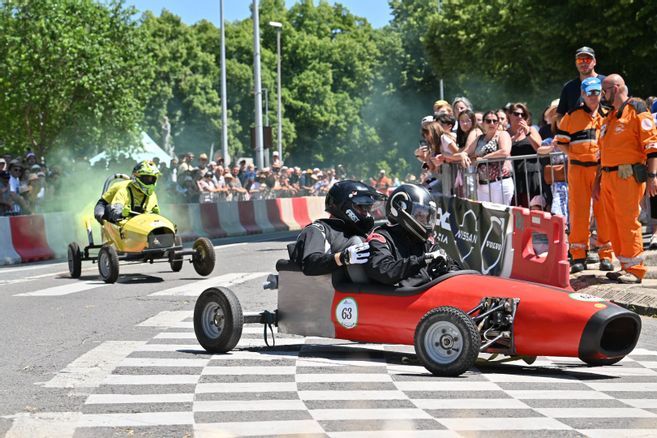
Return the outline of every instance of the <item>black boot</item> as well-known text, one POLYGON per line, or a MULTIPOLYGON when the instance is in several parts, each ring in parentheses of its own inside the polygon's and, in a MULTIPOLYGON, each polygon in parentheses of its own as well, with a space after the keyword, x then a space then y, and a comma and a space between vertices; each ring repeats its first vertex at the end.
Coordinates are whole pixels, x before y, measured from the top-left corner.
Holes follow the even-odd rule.
POLYGON ((613 271, 613 265, 611 261, 611 260, 606 259, 602 259, 600 262, 599 266, 599 270, 604 271, 613 271))
POLYGON ((572 274, 580 272, 587 269, 586 259, 577 259, 572 261, 571 266, 570 273, 572 274))

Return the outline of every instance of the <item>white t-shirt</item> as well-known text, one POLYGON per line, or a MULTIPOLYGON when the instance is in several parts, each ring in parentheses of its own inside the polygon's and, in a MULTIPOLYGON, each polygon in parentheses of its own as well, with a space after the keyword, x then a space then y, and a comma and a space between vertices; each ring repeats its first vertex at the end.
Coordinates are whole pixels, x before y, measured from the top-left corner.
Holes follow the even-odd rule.
POLYGON ((451 156, 455 153, 454 149, 458 150, 455 139, 449 134, 441 134, 441 145, 440 149, 441 153, 445 156, 451 156))

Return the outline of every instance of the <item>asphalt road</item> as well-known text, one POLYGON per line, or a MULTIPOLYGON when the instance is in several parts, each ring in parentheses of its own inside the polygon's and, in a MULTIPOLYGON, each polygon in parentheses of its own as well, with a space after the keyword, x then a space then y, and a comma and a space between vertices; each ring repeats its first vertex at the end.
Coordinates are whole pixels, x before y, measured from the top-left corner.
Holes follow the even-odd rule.
POLYGON ((199 277, 188 263, 179 274, 170 272, 167 264, 121 266, 122 275, 116 285, 106 285, 98 279, 96 266, 85 262, 81 280, 69 279, 66 263, 46 263, 0 268, 0 329, 3 335, 0 359, 0 432, 9 437, 188 436, 301 434, 339 437, 380 435, 383 429, 397 436, 526 436, 531 429, 532 436, 610 436, 635 435, 657 437, 657 320, 643 317, 643 333, 634 354, 612 367, 588 368, 575 359, 541 358, 531 366, 516 364, 477 368, 459 378, 445 379, 433 377, 415 363, 411 348, 360 344, 324 339, 278 336, 276 349, 264 348, 261 326, 248 326, 233 355, 213 356, 204 353, 194 337, 191 318, 196 296, 208 286, 226 285, 236 292, 246 312, 275 308, 276 291, 262 291, 261 284, 278 259, 286 256, 285 243, 293 238, 291 234, 279 234, 270 242, 266 236, 226 240, 216 247, 217 266, 209 278, 199 277))

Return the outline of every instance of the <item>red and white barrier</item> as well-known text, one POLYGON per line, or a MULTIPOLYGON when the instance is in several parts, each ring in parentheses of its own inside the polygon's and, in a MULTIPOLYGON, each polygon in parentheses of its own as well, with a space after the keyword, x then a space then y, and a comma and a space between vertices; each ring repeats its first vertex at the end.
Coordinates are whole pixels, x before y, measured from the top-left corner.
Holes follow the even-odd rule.
POLYGON ((570 288, 569 278, 570 270, 568 258, 568 245, 565 232, 565 217, 557 215, 554 216, 547 212, 539 211, 531 211, 525 208, 510 207, 513 220, 512 247, 514 252, 511 278, 530 281, 565 288, 570 288), (548 242, 548 251, 544 254, 537 254, 533 247, 532 238, 534 233, 546 235, 548 242))
POLYGON ((10 223, 10 217, 0 217, 0 265, 21 263, 21 257, 14 249, 10 223))

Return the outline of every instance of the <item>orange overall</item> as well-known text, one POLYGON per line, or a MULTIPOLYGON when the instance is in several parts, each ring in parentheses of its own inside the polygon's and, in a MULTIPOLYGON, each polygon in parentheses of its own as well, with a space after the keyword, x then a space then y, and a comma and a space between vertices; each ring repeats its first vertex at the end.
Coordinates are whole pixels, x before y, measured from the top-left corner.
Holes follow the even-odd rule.
POLYGON ((648 153, 657 152, 657 130, 651 114, 645 110, 645 106, 642 102, 629 99, 617 110, 612 110, 607 117, 601 131, 600 143, 602 176, 601 181, 601 200, 605 205, 605 210, 610 229, 610 236, 614 253, 621 263, 622 269, 642 279, 646 272, 643 260, 643 244, 641 224, 638 220, 640 209, 639 205, 645 190, 645 183, 638 183, 633 176, 623 179, 619 177, 618 165, 645 163, 648 153))
MULTIPOLYGON (((599 111, 592 113, 586 105, 579 107, 565 115, 560 122, 555 139, 560 146, 566 151, 569 161, 568 172, 568 189, 570 232, 570 252, 573 260, 585 260, 588 249, 590 236, 590 219, 592 192, 598 167, 599 157, 598 139, 605 115, 599 111)), ((596 220, 598 236, 598 252, 600 260, 612 260, 612 255, 609 227, 605 212, 605 203, 593 201, 593 210, 596 220)))

